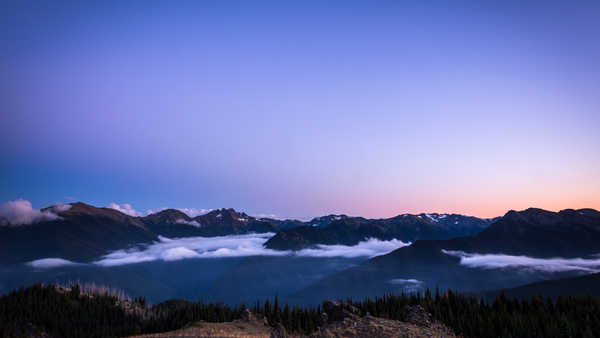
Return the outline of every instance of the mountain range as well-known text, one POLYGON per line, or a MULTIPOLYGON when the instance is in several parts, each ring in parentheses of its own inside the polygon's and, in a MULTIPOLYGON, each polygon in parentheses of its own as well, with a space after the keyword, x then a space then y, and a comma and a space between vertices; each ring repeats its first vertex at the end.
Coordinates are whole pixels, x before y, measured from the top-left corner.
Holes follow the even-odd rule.
POLYGON ((127 249, 158 241, 160 236, 174 238, 201 236, 208 237, 255 233, 277 233, 266 244, 267 248, 278 250, 297 250, 321 244, 337 244, 352 245, 369 238, 384 240, 397 239, 407 242, 419 239, 442 239, 478 233, 494 221, 459 215, 434 214, 402 215, 387 219, 368 219, 343 215, 331 215, 315 218, 307 222, 296 220, 281 220, 270 218, 256 218, 230 208, 214 210, 192 218, 178 209, 168 209, 142 217, 131 216, 110 208, 95 207, 78 201, 60 208, 53 206, 41 210, 43 214, 53 213, 54 217, 49 217, 27 225, 12 225, 5 219, 0 221, 0 244, 4 249, 0 255, 0 263, 11 264, 49 257, 56 257, 81 262, 88 262, 114 250, 127 249))
POLYGON ((545 297, 557 298, 563 296, 587 296, 600 297, 600 273, 585 275, 581 276, 542 281, 519 286, 513 288, 490 291, 483 293, 486 299, 493 299, 502 293, 509 297, 529 299, 529 297, 542 295, 545 297))
MULTIPOLYGON (((484 219, 454 214, 402 214, 388 219, 371 219, 341 215, 328 215, 305 221, 253 217, 233 209, 219 209, 194 217, 175 209, 168 209, 142 217, 131 216, 110 208, 99 208, 79 202, 67 205, 49 207, 39 211, 44 217, 31 224, 21 225, 10 224, 6 219, 0 220, 0 269, 15 276, 3 281, 5 288, 15 285, 21 277, 34 281, 40 278, 73 278, 84 275, 91 280, 115 281, 119 285, 132 285, 133 277, 144 280, 157 298, 166 290, 182 290, 182 296, 196 297, 201 293, 210 300, 213 295, 231 303, 242 298, 252 301, 256 295, 267 296, 276 289, 292 303, 317 304, 323 299, 372 297, 383 294, 438 288, 485 294, 491 290, 507 289, 516 294, 539 287, 560 294, 560 289, 569 292, 568 283, 536 284, 600 272, 600 212, 592 209, 568 209, 556 212, 532 208, 521 211, 509 211, 503 217, 484 219), (135 252, 155 242, 174 243, 166 238, 207 237, 250 234, 263 232, 264 250, 252 257, 234 256, 239 258, 221 261, 184 259, 177 263, 166 260, 127 265, 110 270, 91 264, 56 270, 50 269, 32 274, 25 263, 44 258, 60 258, 82 263, 95 262, 111 252, 135 252), (357 244, 373 237, 382 241, 399 240, 412 243, 375 256, 343 256, 361 248, 357 244), (344 254, 302 256, 303 252, 338 250, 342 245, 344 254), (185 274, 198 268, 211 270, 210 276, 201 273, 185 274), (171 276, 172 283, 164 281, 165 276, 171 276)), ((184 242, 177 242, 168 251, 190 253, 184 242)), ((594 277, 573 281, 592 286, 594 277)), ((217 243, 225 238, 220 237, 207 243, 217 243)))
POLYGON ((470 291, 480 291, 509 288, 546 279, 570 277, 595 271, 600 265, 597 261, 600 250, 600 212, 592 209, 566 210, 555 212, 532 208, 520 212, 510 211, 487 228, 475 235, 444 240, 419 240, 410 245, 371 259, 360 265, 329 276, 295 295, 300 299, 308 298, 319 299, 324 295, 337 298, 370 296, 414 288, 437 288, 470 291), (580 260, 587 259, 594 260, 595 266, 580 260))
POLYGON ((492 224, 497 219, 485 219, 455 214, 422 214, 416 215, 405 214, 385 219, 367 219, 360 217, 349 217, 345 215, 332 215, 313 219, 308 225, 282 230, 264 244, 268 248, 279 250, 297 250, 312 247, 318 244, 335 244, 354 245, 368 238, 375 238, 383 240, 397 239, 407 243, 425 239, 445 239, 476 234, 492 224))

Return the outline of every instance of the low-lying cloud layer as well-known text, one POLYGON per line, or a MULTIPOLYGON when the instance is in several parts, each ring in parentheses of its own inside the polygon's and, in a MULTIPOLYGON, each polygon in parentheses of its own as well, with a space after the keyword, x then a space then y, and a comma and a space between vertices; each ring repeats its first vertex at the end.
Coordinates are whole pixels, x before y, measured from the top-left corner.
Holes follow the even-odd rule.
POLYGON ((512 268, 522 268, 547 272, 581 271, 593 273, 600 272, 600 257, 592 259, 576 258, 569 259, 565 258, 537 258, 525 256, 518 256, 499 254, 488 254, 466 253, 462 251, 442 250, 444 254, 460 258, 460 264, 473 268, 493 269, 512 268))
POLYGON ((339 245, 319 245, 314 249, 305 249, 295 252, 294 254, 299 256, 320 257, 344 257, 349 258, 365 256, 369 258, 387 253, 404 246, 410 245, 410 243, 405 243, 399 240, 393 239, 389 241, 384 241, 372 238, 365 241, 363 241, 353 246, 339 245))
POLYGON ((36 268, 42 268, 40 269, 49 268, 53 268, 65 266, 77 265, 79 264, 68 260, 67 260, 59 258, 44 258, 46 259, 41 259, 32 261, 26 264, 36 268))
POLYGON ((215 237, 192 237, 175 239, 171 239, 164 237, 159 237, 160 241, 150 245, 141 250, 119 250, 111 253, 94 263, 104 266, 110 266, 128 264, 158 260, 171 261, 189 258, 213 258, 246 256, 265 255, 281 255, 286 253, 263 248, 262 244, 275 234, 266 232, 265 234, 258 234, 238 235, 215 237))
POLYGON ((406 279, 399 278, 395 279, 388 280, 388 284, 391 284, 398 287, 404 291, 405 292, 416 292, 422 289, 423 285, 423 282, 415 279, 406 279))
POLYGON ((50 209, 43 211, 33 208, 31 203, 27 200, 21 199, 16 199, 18 200, 10 201, 0 204, 0 225, 12 225, 14 226, 31 224, 46 221, 52 221, 60 218, 56 213, 68 210, 71 206, 67 204, 58 204, 51 207, 50 209), (7 222, 9 224, 2 224, 7 222))
POLYGON ((414 279, 404 279, 399 278, 395 279, 392 279, 387 282, 391 284, 402 285, 417 285, 422 284, 422 282, 418 280, 414 279))
POLYGON ((361 242, 354 246, 334 245, 321 245, 316 248, 297 251, 279 251, 265 248, 263 245, 274 233, 235 235, 216 237, 194 237, 174 239, 160 237, 160 241, 143 248, 134 250, 118 250, 104 256, 93 264, 104 266, 112 266, 160 260, 165 261, 172 261, 193 258, 216 258, 258 256, 281 256, 322 257, 344 257, 349 258, 365 256, 370 257, 387 253, 408 244, 397 240, 383 241, 372 239, 361 242))
POLYGON ((179 219, 175 221, 175 223, 180 224, 184 224, 193 226, 198 227, 200 227, 200 224, 197 222, 193 220, 191 221, 187 221, 183 219, 179 219))

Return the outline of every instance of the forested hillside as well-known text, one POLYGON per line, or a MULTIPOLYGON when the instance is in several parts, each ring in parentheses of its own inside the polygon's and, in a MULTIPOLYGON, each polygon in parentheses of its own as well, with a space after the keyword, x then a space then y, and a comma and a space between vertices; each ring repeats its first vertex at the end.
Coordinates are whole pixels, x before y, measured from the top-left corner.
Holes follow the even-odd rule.
MULTIPOLYGON (((205 304, 200 301, 173 300, 152 306, 147 305, 143 298, 130 300, 113 294, 93 294, 82 292, 78 284, 68 289, 49 286, 36 285, 25 289, 20 289, 0 298, 0 337, 40 336, 44 334, 63 337, 106 337, 168 331, 191 325, 199 321, 224 322, 239 319, 247 308, 259 316, 264 316, 269 325, 282 324, 288 332, 299 334, 309 334, 322 324, 321 306, 302 308, 279 304, 277 297, 247 307, 243 305, 232 307, 221 304, 205 304)), ((560 297, 554 300, 537 297, 522 300, 509 298, 502 294, 489 302, 472 296, 451 292, 431 294, 428 289, 425 293, 392 295, 356 302, 348 300, 347 304, 355 306, 363 317, 367 315, 403 321, 407 319, 404 309, 406 305, 420 305, 436 319, 444 323, 458 334, 467 337, 594 337, 600 330, 600 299, 591 297, 560 297)))

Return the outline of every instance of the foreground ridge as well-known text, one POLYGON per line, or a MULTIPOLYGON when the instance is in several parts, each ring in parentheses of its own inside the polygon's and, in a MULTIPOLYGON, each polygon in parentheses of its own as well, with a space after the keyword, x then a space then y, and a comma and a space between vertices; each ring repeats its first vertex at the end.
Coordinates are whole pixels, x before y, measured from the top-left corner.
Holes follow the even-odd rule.
POLYGON ((526 299, 509 298, 502 293, 490 301, 470 295, 450 291, 389 295, 357 301, 335 302, 327 301, 316 307, 281 306, 277 297, 250 305, 229 306, 222 303, 207 303, 175 299, 151 306, 142 298, 121 298, 101 287, 83 288, 76 284, 67 288, 37 285, 27 288, 22 288, 0 298, 0 337, 119 337, 145 334, 145 337, 196 336, 214 336, 327 337, 417 337, 421 336, 440 337, 560 337, 594 338, 600 330, 600 297, 559 297, 555 299, 536 296, 526 299))
POLYGON ((193 323, 184 328, 169 332, 135 336, 139 338, 182 337, 265 337, 275 338, 296 337, 324 338, 335 337, 440 337, 456 337, 452 330, 436 320, 432 319, 432 315, 419 305, 414 306, 406 305, 402 310, 407 321, 403 321, 374 317, 369 314, 361 315, 361 311, 349 303, 334 301, 325 301, 322 310, 320 324, 312 334, 306 335, 297 333, 289 334, 281 323, 270 324, 266 317, 259 318, 247 309, 242 313, 242 318, 234 321, 221 323, 211 323, 203 321, 193 323))

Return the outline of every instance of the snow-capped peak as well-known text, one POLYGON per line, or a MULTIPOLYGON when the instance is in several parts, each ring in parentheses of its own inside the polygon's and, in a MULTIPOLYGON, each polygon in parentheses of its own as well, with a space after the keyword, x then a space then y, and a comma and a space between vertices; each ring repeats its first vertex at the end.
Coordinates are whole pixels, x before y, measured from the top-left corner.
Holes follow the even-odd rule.
POLYGON ((434 222, 438 222, 438 221, 437 217, 435 217, 431 214, 425 214, 425 216, 427 216, 430 220, 434 222))

